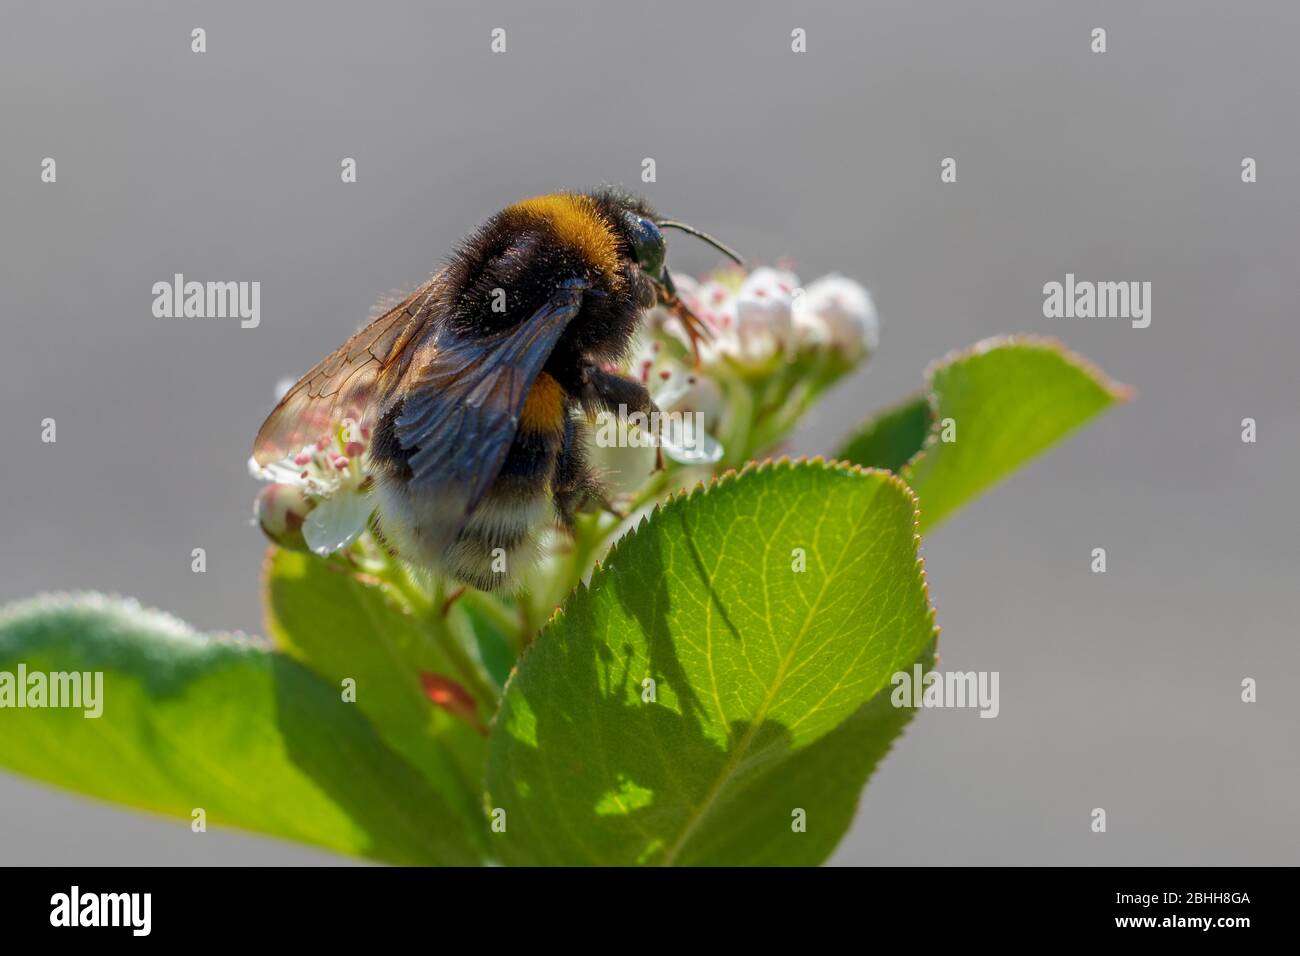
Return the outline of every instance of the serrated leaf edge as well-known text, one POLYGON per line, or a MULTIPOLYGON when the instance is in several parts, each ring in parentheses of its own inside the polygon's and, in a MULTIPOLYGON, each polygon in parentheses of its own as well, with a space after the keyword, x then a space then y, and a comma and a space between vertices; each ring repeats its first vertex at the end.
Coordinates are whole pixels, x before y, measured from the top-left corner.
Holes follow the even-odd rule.
POLYGON ((935 387, 935 379, 940 372, 956 364, 1006 348, 1026 348, 1053 353, 1094 381, 1116 402, 1124 404, 1136 397, 1136 389, 1112 378, 1097 365, 1069 347, 1060 338, 1027 333, 1015 333, 986 338, 963 348, 953 350, 929 363, 923 373, 925 383, 922 390, 929 406, 931 420, 929 429, 920 449, 907 460, 900 469, 900 474, 909 474, 937 443, 940 435, 939 396, 935 387))

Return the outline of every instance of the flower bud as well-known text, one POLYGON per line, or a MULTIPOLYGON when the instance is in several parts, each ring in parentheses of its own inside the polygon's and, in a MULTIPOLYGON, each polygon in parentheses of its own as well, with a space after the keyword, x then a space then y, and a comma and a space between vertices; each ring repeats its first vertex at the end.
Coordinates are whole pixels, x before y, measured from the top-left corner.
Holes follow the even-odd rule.
POLYGON ((735 331, 740 349, 739 358, 744 362, 762 363, 777 353, 782 353, 794 340, 794 327, 792 311, 792 297, 799 280, 793 274, 768 267, 760 267, 747 276, 735 298, 735 331))
POLYGON ((830 274, 817 279, 806 288, 794 317, 801 340, 837 351, 851 361, 857 361, 876 350, 879 338, 879 319, 871 297, 865 288, 853 280, 836 274, 830 274))
POLYGON ((289 550, 305 551, 309 550, 303 534, 303 524, 314 505, 298 485, 275 483, 266 486, 258 494, 255 503, 255 517, 264 534, 274 543, 289 550))

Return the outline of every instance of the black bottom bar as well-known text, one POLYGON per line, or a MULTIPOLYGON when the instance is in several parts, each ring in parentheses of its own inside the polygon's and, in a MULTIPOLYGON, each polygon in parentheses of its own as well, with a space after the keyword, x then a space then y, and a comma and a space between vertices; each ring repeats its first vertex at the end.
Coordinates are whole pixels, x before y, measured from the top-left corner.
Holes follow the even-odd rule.
POLYGON ((376 942, 397 932, 433 946, 498 943, 502 938, 562 935, 587 941, 642 938, 647 945, 681 938, 670 928, 689 925, 717 932, 731 944, 750 938, 761 939, 776 926, 810 935, 808 948, 820 948, 841 932, 863 944, 896 935, 922 940, 1011 940, 1104 935, 1181 943, 1200 938, 1226 944, 1258 929, 1279 931, 1289 923, 1286 901, 1296 880, 1293 869, 1037 869, 605 870, 412 870, 361 867, 304 869, 0 869, 0 925, 6 942, 76 933, 79 944, 147 939, 212 943, 288 940, 298 943, 376 942))

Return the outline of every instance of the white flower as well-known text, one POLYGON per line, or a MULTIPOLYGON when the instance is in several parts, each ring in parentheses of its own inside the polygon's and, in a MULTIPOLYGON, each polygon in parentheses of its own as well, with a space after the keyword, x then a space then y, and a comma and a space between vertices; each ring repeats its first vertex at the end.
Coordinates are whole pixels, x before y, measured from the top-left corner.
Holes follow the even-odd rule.
POLYGON ((720 460, 724 452, 722 445, 708 431, 717 425, 725 400, 721 389, 712 378, 681 368, 672 371, 663 386, 653 397, 655 404, 665 416, 660 429, 660 443, 668 456, 684 464, 711 464, 720 460))
MULTIPOLYGON (((867 290, 851 279, 835 274, 825 275, 801 289, 797 275, 786 269, 761 267, 746 275, 726 270, 697 283, 688 277, 674 278, 682 301, 713 331, 713 338, 700 346, 701 365, 705 368, 724 361, 752 375, 771 368, 778 361, 791 357, 795 351, 829 349, 853 364, 877 349, 880 326, 875 306, 867 290)), ((660 321, 666 332, 689 347, 689 340, 678 319, 660 312, 660 321)))
MULTIPOLYGON (((762 266, 747 275, 728 270, 717 273, 698 284, 687 277, 674 279, 681 300, 712 330, 712 339, 700 344, 701 364, 705 366, 724 361, 752 370, 764 368, 786 352, 795 340, 792 307, 798 279, 792 272, 762 266)), ((664 328, 684 343, 690 343, 678 320, 670 316, 664 320, 664 328)))
POLYGON ((287 547, 295 547, 300 535, 303 542, 314 553, 324 556, 349 546, 365 531, 374 508, 368 489, 365 461, 369 432, 346 419, 330 434, 326 434, 291 457, 262 467, 250 458, 249 467, 253 477, 274 483, 258 496, 255 512, 259 524, 272 540, 287 547))
POLYGON ((800 284, 794 273, 761 266, 747 276, 735 298, 736 334, 742 360, 763 363, 779 352, 783 354, 794 341, 794 327, 792 310, 794 293, 800 284))
POLYGON ((879 319, 873 302, 867 290, 854 280, 835 274, 829 274, 816 280, 805 289, 795 310, 794 319, 800 340, 840 352, 852 362, 876 350, 879 340, 879 319))
POLYGON ((653 396, 656 405, 664 412, 697 412, 703 415, 706 426, 710 429, 717 425, 724 407, 724 398, 722 390, 716 381, 706 375, 679 366, 672 369, 653 396))
POLYGON ((645 338, 639 344, 630 368, 631 374, 648 389, 656 406, 665 416, 661 419, 657 440, 668 457, 685 464, 711 463, 721 459, 723 452, 721 444, 709 433, 718 423, 724 404, 722 390, 715 381, 698 370, 687 367, 669 355, 661 342, 653 338, 645 338))

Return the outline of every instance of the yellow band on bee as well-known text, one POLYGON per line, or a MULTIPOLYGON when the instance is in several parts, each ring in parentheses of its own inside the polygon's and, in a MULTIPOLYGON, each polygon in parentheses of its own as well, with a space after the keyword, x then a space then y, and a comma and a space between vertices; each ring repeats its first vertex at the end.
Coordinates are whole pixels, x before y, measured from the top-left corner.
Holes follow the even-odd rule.
POLYGON ((597 205, 590 197, 578 194, 558 193, 534 197, 517 203, 508 210, 530 217, 547 221, 555 231, 558 238, 578 248, 591 265, 603 273, 614 277, 618 277, 618 245, 613 232, 599 213, 597 205))
POLYGON ((526 399, 521 411, 519 429, 530 432, 562 432, 565 425, 565 393, 559 382, 546 372, 540 372, 537 377, 526 399))

